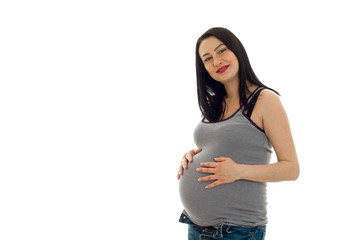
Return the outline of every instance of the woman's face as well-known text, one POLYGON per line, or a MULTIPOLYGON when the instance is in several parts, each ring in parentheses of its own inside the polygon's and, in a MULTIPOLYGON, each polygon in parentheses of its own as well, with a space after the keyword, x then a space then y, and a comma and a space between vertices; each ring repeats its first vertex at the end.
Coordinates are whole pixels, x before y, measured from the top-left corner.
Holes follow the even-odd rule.
POLYGON ((239 81, 238 73, 239 69, 239 63, 237 58, 234 53, 223 44, 220 40, 213 36, 207 38, 202 41, 199 47, 199 55, 202 60, 207 71, 213 79, 220 82, 224 84, 231 81, 239 81))

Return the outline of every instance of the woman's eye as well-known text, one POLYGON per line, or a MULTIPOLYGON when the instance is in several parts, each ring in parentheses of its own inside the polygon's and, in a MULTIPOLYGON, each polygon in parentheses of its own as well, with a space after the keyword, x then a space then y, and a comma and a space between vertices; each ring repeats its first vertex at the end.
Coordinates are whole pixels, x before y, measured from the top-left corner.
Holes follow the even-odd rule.
POLYGON ((212 59, 210 58, 212 57, 209 57, 205 59, 204 58, 204 62, 206 62, 212 59))
POLYGON ((222 48, 219 52, 219 54, 220 54, 226 51, 227 49, 225 47, 223 50, 222 48))

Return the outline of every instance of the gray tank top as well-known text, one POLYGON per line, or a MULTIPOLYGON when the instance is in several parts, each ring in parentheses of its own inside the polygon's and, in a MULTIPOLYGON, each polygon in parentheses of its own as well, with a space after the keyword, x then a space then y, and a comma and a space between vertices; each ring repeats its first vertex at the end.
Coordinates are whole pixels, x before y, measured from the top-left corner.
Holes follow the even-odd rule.
POLYGON ((247 226, 251 227, 265 225, 267 222, 267 212, 266 183, 256 182, 244 180, 238 180, 234 182, 225 184, 209 189, 204 188, 211 182, 198 182, 198 178, 209 175, 208 174, 196 172, 196 168, 199 168, 201 162, 211 162, 216 157, 230 157, 237 163, 254 165, 269 164, 272 151, 272 147, 264 131, 257 126, 250 118, 252 110, 259 94, 263 88, 259 87, 253 92, 248 99, 248 108, 245 115, 244 107, 239 108, 230 118, 214 123, 205 122, 204 119, 196 126, 194 133, 194 140, 198 148, 202 148, 202 151, 193 157, 193 161, 184 172, 180 179, 179 186, 180 197, 184 207, 184 213, 191 221, 200 226, 216 226, 221 224, 225 224, 237 226, 247 226))

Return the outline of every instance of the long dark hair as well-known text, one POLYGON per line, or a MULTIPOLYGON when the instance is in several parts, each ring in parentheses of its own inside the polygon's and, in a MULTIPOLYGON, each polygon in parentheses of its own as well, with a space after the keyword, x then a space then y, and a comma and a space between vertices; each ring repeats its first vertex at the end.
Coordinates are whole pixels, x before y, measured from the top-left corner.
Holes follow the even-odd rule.
POLYGON ((278 94, 277 92, 272 89, 267 87, 262 83, 260 81, 255 74, 251 66, 246 52, 241 42, 232 32, 225 28, 217 27, 208 30, 202 35, 201 35, 196 44, 196 67, 197 83, 198 103, 203 116, 210 122, 218 122, 224 113, 225 109, 223 106, 223 102, 226 92, 224 85, 211 77, 205 68, 202 60, 199 55, 199 47, 202 41, 210 36, 214 36, 225 44, 237 57, 239 64, 239 76, 240 82, 239 86, 240 106, 247 107, 246 91, 249 92, 246 82, 246 80, 253 84, 267 88, 272 90, 278 94))

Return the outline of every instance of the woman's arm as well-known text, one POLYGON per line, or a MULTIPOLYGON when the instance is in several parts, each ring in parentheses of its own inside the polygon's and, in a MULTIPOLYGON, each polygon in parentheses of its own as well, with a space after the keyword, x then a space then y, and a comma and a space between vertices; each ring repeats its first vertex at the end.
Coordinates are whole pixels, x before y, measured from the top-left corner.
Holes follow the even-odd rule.
POLYGON ((263 90, 259 96, 258 109, 253 109, 261 113, 262 117, 262 125, 264 130, 275 151, 277 158, 277 163, 265 165, 248 165, 244 166, 243 179, 264 182, 273 182, 291 180, 296 180, 299 175, 299 165, 293 139, 290 128, 290 126, 287 115, 278 95, 269 90, 263 90))
POLYGON ((213 174, 199 179, 200 182, 204 181, 217 180, 207 186, 209 188, 222 184, 232 182, 241 179, 260 182, 274 182, 292 180, 296 180, 299 175, 299 165, 288 119, 279 97, 273 92, 269 90, 263 90, 260 95, 253 112, 261 113, 259 116, 260 121, 259 125, 265 130, 266 134, 274 149, 277 157, 277 162, 272 164, 260 165, 250 165, 236 164, 231 158, 223 157, 214 159, 216 162, 201 163, 202 168, 197 169, 198 172, 212 173, 213 174))

